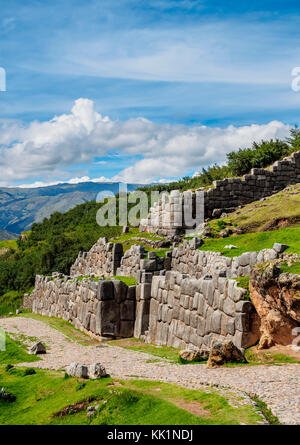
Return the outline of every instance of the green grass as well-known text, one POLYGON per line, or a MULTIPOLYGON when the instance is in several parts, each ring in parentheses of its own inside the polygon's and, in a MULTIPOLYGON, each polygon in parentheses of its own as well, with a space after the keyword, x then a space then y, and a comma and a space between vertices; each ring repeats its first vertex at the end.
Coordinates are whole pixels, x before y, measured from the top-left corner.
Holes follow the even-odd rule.
POLYGON ((134 277, 120 276, 113 276, 112 279, 123 281, 127 286, 132 286, 137 284, 137 282, 135 278, 134 277))
POLYGON ((170 247, 168 248, 164 248, 156 249, 147 247, 145 250, 146 253, 152 251, 156 252, 157 257, 161 257, 162 258, 166 257, 166 254, 169 250, 170 252, 170 247))
POLYGON ((249 364, 275 364, 294 363, 299 364, 300 362, 291 356, 273 351, 268 350, 264 351, 259 351, 255 350, 255 347, 251 347, 245 350, 245 356, 247 360, 248 360, 249 364))
MULTIPOLYGON (((112 239, 112 242, 123 242, 129 240, 133 238, 142 238, 150 240, 164 240, 164 237, 160 235, 151 233, 143 232, 139 232, 139 228, 130 227, 129 229, 129 233, 121 235, 112 239)), ((132 240, 134 241, 139 242, 136 240, 132 240)))
POLYGON ((267 231, 267 230, 279 228, 281 223, 287 226, 299 225, 300 217, 300 183, 292 186, 288 187, 290 190, 285 189, 267 198, 263 201, 258 201, 251 203, 232 213, 226 218, 222 218, 223 223, 217 222, 221 220, 210 221, 209 225, 215 228, 216 231, 220 231, 226 222, 227 226, 237 227, 244 232, 248 232, 267 231))
POLYGON ((0 368, 0 386, 15 396, 17 400, 12 403, 0 402, 0 425, 43 425, 47 424, 82 425, 169 425, 172 418, 172 425, 223 425, 256 424, 260 422, 261 418, 253 406, 247 405, 231 406, 225 398, 212 391, 208 392, 204 391, 190 390, 164 383, 138 380, 120 381, 115 381, 110 378, 83 381, 75 378, 64 378, 63 372, 36 369, 36 374, 26 376, 22 368, 13 368, 6 372, 4 368, 0 368), (99 408, 91 418, 87 418, 86 406, 100 404, 99 408), (84 410, 76 412, 74 404, 83 402, 84 410), (197 413, 190 413, 190 406, 197 407, 197 413), (62 411, 67 406, 71 405, 71 409, 62 411))
POLYGON ((286 264, 282 264, 280 268, 282 273, 299 274, 300 274, 300 263, 296 263, 290 266, 289 266, 286 264))
POLYGON ((247 290, 247 294, 243 297, 243 301, 244 300, 250 301, 251 300, 250 295, 250 278, 249 276, 245 276, 245 277, 232 278, 238 283, 238 287, 240 287, 247 290))
MULTIPOLYGON (((110 240, 111 241, 115 243, 122 243, 124 252, 128 250, 134 245, 139 244, 137 245, 142 245, 146 244, 146 241, 141 241, 133 239, 134 238, 142 238, 146 240, 153 241, 157 241, 164 240, 164 237, 156 234, 140 232, 139 233, 139 229, 137 228, 130 227, 129 232, 130 233, 124 234, 123 234, 110 240)), ((146 249, 148 250, 152 250, 150 247, 146 249)))
POLYGON ((23 292, 15 291, 10 291, 1 296, 0 297, 0 316, 6 315, 10 313, 11 312, 15 313, 16 309, 19 309, 21 306, 24 293, 23 292))
POLYGON ((267 421, 268 421, 269 425, 280 425, 279 419, 275 416, 273 414, 271 410, 267 407, 266 403, 260 400, 257 396, 253 396, 252 399, 255 403, 257 407, 262 413, 267 421))
POLYGON ((12 364, 32 362, 40 360, 36 355, 31 355, 26 352, 26 347, 21 341, 16 339, 12 339, 11 337, 6 334, 6 351, 0 351, 0 364, 12 364))
POLYGON ((98 340, 93 339, 88 335, 81 331, 77 329, 70 323, 62 319, 58 318, 44 316, 39 314, 29 313, 23 313, 19 315, 22 317, 31 318, 42 322, 62 333, 71 341, 77 342, 84 346, 95 344, 100 344, 98 340))
POLYGON ((161 346, 153 344, 144 343, 140 340, 135 338, 131 338, 127 339, 113 340, 106 342, 109 344, 132 350, 139 352, 147 353, 148 354, 166 359, 175 363, 181 363, 178 356, 180 349, 175 348, 166 346, 161 346))
MULTIPOLYGON (((137 283, 136 279, 134 277, 120 276, 114 276, 110 277, 103 278, 106 280, 111 280, 113 279, 118 280, 123 282, 128 286, 136 285, 137 283)), ((91 277, 88 275, 85 276, 76 277, 78 281, 82 281, 84 278, 87 279, 91 277)), ((100 281, 100 277, 92 277, 92 279, 96 282, 100 281)))
POLYGON ((12 249, 17 249, 17 240, 15 239, 13 240, 8 240, 0 241, 0 250, 5 248, 12 249))
POLYGON ((198 248, 200 250, 220 252, 226 256, 231 257, 238 256, 245 252, 254 251, 259 251, 266 248, 272 248, 275 242, 286 244, 290 246, 286 251, 288 253, 300 253, 300 226, 295 227, 285 228, 272 231, 249 233, 241 235, 231 236, 226 238, 210 239, 205 239, 203 245, 198 248), (237 249, 225 249, 225 246, 231 244, 237 246, 237 249))

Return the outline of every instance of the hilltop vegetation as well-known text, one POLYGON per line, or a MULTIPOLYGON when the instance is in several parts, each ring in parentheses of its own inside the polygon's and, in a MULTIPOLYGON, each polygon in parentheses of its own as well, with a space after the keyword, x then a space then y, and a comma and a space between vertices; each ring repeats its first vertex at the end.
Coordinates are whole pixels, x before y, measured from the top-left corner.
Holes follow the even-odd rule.
POLYGON ((281 228, 295 226, 300 224, 300 184, 286 187, 285 189, 271 196, 264 198, 263 200, 250 203, 230 214, 227 217, 210 221, 208 224, 218 232, 226 227, 234 229, 238 229, 239 233, 248 233, 274 230, 281 228))
POLYGON ((100 227, 96 221, 96 213, 101 205, 94 202, 89 202, 76 207, 64 214, 56 212, 48 219, 39 224, 33 224, 32 229, 23 240, 20 237, 17 241, 17 248, 10 248, 7 252, 0 256, 0 295, 6 294, 11 291, 16 291, 20 293, 27 291, 34 285, 35 274, 49 274, 56 270, 67 274, 71 265, 75 260, 79 251, 88 251, 99 237, 105 236, 109 238, 120 235, 121 229, 119 226, 113 227, 100 227))
POLYGON ((176 182, 172 182, 168 184, 157 184, 149 187, 145 186, 138 189, 148 192, 156 190, 169 192, 175 189, 182 191, 189 190, 194 190, 198 188, 211 186, 213 181, 233 177, 238 177, 243 175, 249 173, 252 168, 265 168, 274 162, 283 158, 295 152, 300 150, 300 130, 296 128, 290 130, 290 137, 283 141, 278 139, 267 141, 262 141, 259 143, 254 142, 251 147, 231 152, 227 154, 227 164, 220 166, 216 164, 203 169, 197 176, 191 177, 187 176, 176 182))

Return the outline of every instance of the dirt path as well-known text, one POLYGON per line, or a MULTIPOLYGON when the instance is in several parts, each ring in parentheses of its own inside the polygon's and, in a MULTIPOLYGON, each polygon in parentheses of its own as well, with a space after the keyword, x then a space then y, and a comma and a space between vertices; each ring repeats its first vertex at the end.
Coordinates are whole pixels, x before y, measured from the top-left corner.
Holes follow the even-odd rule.
POLYGON ((0 319, 0 325, 6 332, 14 334, 22 334, 28 337, 36 337, 47 344, 48 351, 41 361, 20 365, 51 369, 61 369, 73 362, 78 362, 88 364, 99 361, 104 365, 107 371, 112 377, 121 378, 139 377, 173 383, 191 388, 203 388, 204 386, 217 385, 219 390, 228 394, 233 391, 235 400, 237 396, 243 396, 244 403, 249 403, 249 399, 243 395, 241 391, 250 394, 255 394, 268 405, 281 422, 287 424, 300 424, 300 364, 287 364, 274 366, 268 365, 228 368, 208 370, 205 365, 182 365, 170 363, 163 359, 151 363, 146 361, 158 358, 147 354, 124 349, 116 346, 100 345, 83 346, 72 341, 62 334, 44 323, 33 319, 19 317, 17 318, 0 319), (230 391, 223 389, 223 387, 230 388, 230 391))

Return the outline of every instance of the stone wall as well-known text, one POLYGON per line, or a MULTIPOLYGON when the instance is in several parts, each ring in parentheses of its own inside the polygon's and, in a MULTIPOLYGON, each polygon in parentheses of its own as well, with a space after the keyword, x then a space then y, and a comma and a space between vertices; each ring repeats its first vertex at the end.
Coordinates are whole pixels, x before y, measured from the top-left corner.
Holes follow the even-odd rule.
POLYGON ((144 246, 138 245, 133 245, 129 250, 125 252, 124 256, 122 257, 120 266, 115 273, 120 276, 130 276, 135 277, 139 281, 141 275, 144 271, 153 273, 158 272, 165 270, 170 270, 171 266, 171 253, 167 252, 167 257, 158 257, 155 251, 151 251, 147 253, 147 259, 144 246))
POLYGON ((280 161, 275 162, 269 169, 253 168, 250 174, 244 175, 242 179, 238 178, 231 178, 220 181, 215 181, 214 188, 205 192, 205 209, 207 216, 211 216, 215 209, 220 209, 225 212, 227 208, 235 208, 271 195, 285 188, 288 185, 300 183, 300 152, 294 152, 291 156, 280 161))
POLYGON ((46 316, 57 317, 61 318, 74 324, 76 328, 86 331, 93 336, 104 337, 133 337, 135 314, 136 286, 128 286, 121 281, 117 280, 100 280, 97 282, 90 278, 79 280, 78 278, 62 276, 61 274, 57 274, 52 277, 37 276, 34 290, 32 295, 33 299, 33 312, 46 316))
POLYGON ((203 277, 198 280, 171 270, 164 276, 153 276, 150 306, 149 329, 145 341, 180 348, 190 348, 195 349, 203 347, 210 348, 215 340, 231 339, 237 347, 246 347, 255 344, 258 339, 258 333, 255 325, 257 321, 252 303, 248 301, 242 301, 246 291, 238 286, 236 281, 217 276, 211 277, 203 277))
MULTIPOLYGON (((300 152, 295 152, 291 156, 280 161, 275 162, 269 169, 253 168, 250 174, 245 175, 241 178, 230 178, 214 182, 214 187, 203 192, 203 212, 197 216, 197 221, 192 228, 196 229, 201 223, 202 217, 206 218, 215 217, 220 217, 223 212, 231 211, 238 207, 271 195, 283 189, 288 185, 295 184, 300 182, 300 152)), ((197 196, 202 199, 198 192, 193 192, 189 191, 182 194, 175 190, 171 192, 169 201, 165 196, 151 208, 147 219, 141 220, 140 227, 140 231, 146 232, 175 235, 191 227, 187 225, 182 221, 183 217, 182 211, 188 209, 194 216, 196 213, 196 208, 197 196)))
POLYGON ((126 251, 121 259, 120 264, 116 272, 116 275, 123 276, 131 276, 136 278, 137 272, 140 268, 140 264, 141 260, 145 258, 145 251, 144 246, 138 245, 133 245, 130 249, 126 251))
POLYGON ((165 236, 169 236, 173 237, 181 233, 183 229, 190 230, 204 223, 204 192, 200 191, 193 192, 189 191, 186 191, 181 194, 178 190, 171 190, 170 195, 162 193, 161 198, 150 209, 148 217, 140 221, 139 232, 145 232, 156 233, 165 236), (197 214, 197 220, 194 219, 197 214))
POLYGON ((232 278, 245 276, 249 276, 251 268, 255 264, 276 259, 280 254, 280 249, 276 249, 276 245, 271 249, 264 249, 259 252, 247 252, 239 256, 231 258, 223 256, 220 252, 203 251, 196 249, 197 246, 192 239, 191 242, 183 241, 185 242, 172 250, 172 262, 171 269, 181 273, 188 274, 192 277, 199 278, 208 274, 217 274, 228 278, 232 278))
POLYGON ((120 266, 123 255, 123 247, 121 243, 108 243, 107 238, 100 238, 88 252, 80 252, 75 262, 70 269, 70 276, 83 276, 93 274, 97 276, 105 275, 106 276, 112 276, 116 275, 117 268, 120 266))

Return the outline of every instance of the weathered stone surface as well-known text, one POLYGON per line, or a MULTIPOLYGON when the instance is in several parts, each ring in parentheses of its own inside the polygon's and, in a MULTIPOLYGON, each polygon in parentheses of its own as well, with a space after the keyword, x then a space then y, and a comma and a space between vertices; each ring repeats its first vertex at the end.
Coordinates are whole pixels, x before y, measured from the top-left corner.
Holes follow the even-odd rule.
POLYGON ((85 365, 84 365, 74 362, 75 363, 71 363, 66 369, 67 374, 73 377, 75 377, 87 379, 88 377, 88 367, 85 365))
POLYGON ((226 363, 232 362, 241 363, 245 363, 247 362, 242 351, 234 345, 232 341, 225 341, 221 343, 215 343, 211 349, 210 352, 207 364, 207 368, 213 368, 221 366, 226 363))
POLYGON ((90 278, 83 278, 81 281, 76 278, 64 277, 57 278, 53 281, 49 281, 46 277, 36 276, 36 285, 33 294, 33 311, 43 315, 59 317, 72 323, 78 328, 101 337, 110 337, 131 336, 133 332, 135 320, 135 286, 128 287, 124 282, 117 280, 100 280, 97 282, 90 278))
POLYGON ((251 299, 260 318, 261 322, 260 330, 261 334, 259 345, 261 349, 270 347, 276 344, 286 345, 290 345, 295 338, 293 330, 299 326, 300 318, 300 275, 281 274, 276 264, 271 263, 264 268, 255 267, 251 274, 250 289, 251 299))
POLYGON ((275 243, 273 246, 273 250, 274 250, 278 253, 283 253, 289 246, 285 244, 275 243))
POLYGON ((91 379, 96 379, 108 376, 105 368, 101 363, 95 363, 88 366, 88 377, 91 379))
POLYGON ((30 349, 30 354, 36 354, 34 355, 42 354, 46 354, 46 348, 42 342, 37 342, 37 343, 33 345, 30 349))

